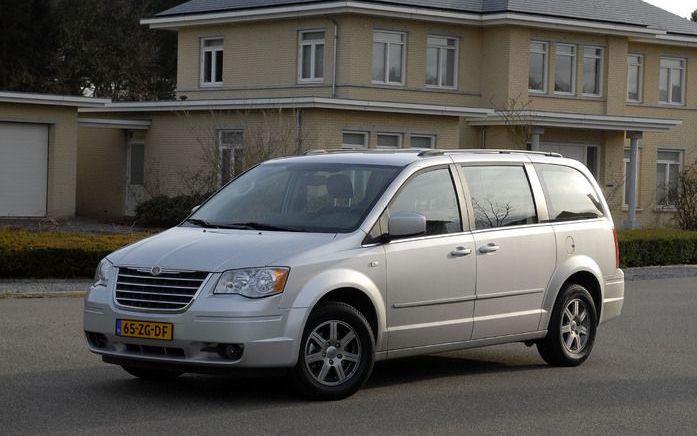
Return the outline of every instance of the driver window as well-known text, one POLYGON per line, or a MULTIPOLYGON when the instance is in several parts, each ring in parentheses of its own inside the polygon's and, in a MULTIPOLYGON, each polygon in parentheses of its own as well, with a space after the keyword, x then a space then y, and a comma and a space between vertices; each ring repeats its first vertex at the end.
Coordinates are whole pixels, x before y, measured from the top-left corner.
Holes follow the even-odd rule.
POLYGON ((426 236, 455 233, 462 231, 460 212, 456 193, 450 173, 447 167, 419 174, 409 180, 392 202, 388 209, 389 214, 401 212, 415 212, 424 215, 427 221, 426 236))

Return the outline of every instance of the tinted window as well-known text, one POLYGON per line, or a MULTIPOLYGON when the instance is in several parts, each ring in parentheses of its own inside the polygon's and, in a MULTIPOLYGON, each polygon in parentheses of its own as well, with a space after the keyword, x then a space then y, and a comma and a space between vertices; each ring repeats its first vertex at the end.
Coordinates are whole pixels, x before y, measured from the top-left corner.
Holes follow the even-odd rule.
POLYGON ((409 180, 393 201, 388 210, 390 214, 401 212, 415 212, 424 215, 427 220, 427 230, 426 235, 434 235, 460 232, 462 228, 459 208, 457 197, 449 170, 444 168, 420 174, 409 180))
POLYGON ((371 165, 304 163, 273 163, 261 165, 242 175, 224 188, 192 215, 190 225, 209 225, 215 227, 285 228, 291 230, 310 232, 350 232, 357 228, 378 198, 400 170, 396 167, 371 165))
POLYGON ((475 217, 475 224, 477 229, 485 229, 538 223, 534 201, 530 187, 524 168, 519 166, 476 166, 472 167, 462 167, 470 193, 475 217))
POLYGON ((603 216, 602 207, 599 198, 590 182, 582 173, 573 168, 561 166, 540 164, 535 166, 544 192, 550 219, 552 221, 561 221, 598 218, 603 216))

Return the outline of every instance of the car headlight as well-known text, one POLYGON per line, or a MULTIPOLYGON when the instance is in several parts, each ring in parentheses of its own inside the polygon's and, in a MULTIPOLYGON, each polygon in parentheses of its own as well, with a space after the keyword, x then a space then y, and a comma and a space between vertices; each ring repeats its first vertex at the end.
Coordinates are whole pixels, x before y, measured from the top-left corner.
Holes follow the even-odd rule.
POLYGON ((102 259, 97 267, 95 274, 95 281, 94 286, 107 286, 111 275, 114 268, 112 263, 106 259, 102 259))
POLYGON ((248 269, 231 270, 223 273, 219 279, 214 290, 214 294, 238 294, 250 298, 261 298, 279 294, 283 292, 289 273, 289 268, 250 268, 248 269))

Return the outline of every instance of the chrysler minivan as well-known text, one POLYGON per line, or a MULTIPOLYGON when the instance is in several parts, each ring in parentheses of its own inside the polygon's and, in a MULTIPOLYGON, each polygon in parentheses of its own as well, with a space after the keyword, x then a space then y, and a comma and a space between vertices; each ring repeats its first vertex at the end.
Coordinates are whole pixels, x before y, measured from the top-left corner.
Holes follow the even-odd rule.
POLYGON ((94 283, 85 297, 84 326, 89 349, 138 378, 157 380, 173 379, 184 373, 232 371, 241 368, 286 368, 291 384, 303 395, 318 399, 340 399, 355 393, 369 377, 375 361, 513 342, 535 345, 546 363, 562 366, 578 366, 590 356, 598 325, 621 314, 625 287, 613 221, 599 186, 584 165, 556 154, 490 150, 328 150, 297 157, 275 159, 256 166, 222 188, 178 226, 110 254, 98 266, 94 283))

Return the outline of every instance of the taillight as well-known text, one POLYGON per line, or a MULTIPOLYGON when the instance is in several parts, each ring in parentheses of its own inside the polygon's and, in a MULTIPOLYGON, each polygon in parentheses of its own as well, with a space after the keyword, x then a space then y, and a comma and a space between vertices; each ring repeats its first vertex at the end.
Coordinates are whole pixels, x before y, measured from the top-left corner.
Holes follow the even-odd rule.
POLYGON ((616 268, 619 269, 620 267, 620 254, 618 241, 618 237, 616 228, 613 228, 613 233, 615 250, 616 264, 616 268))

